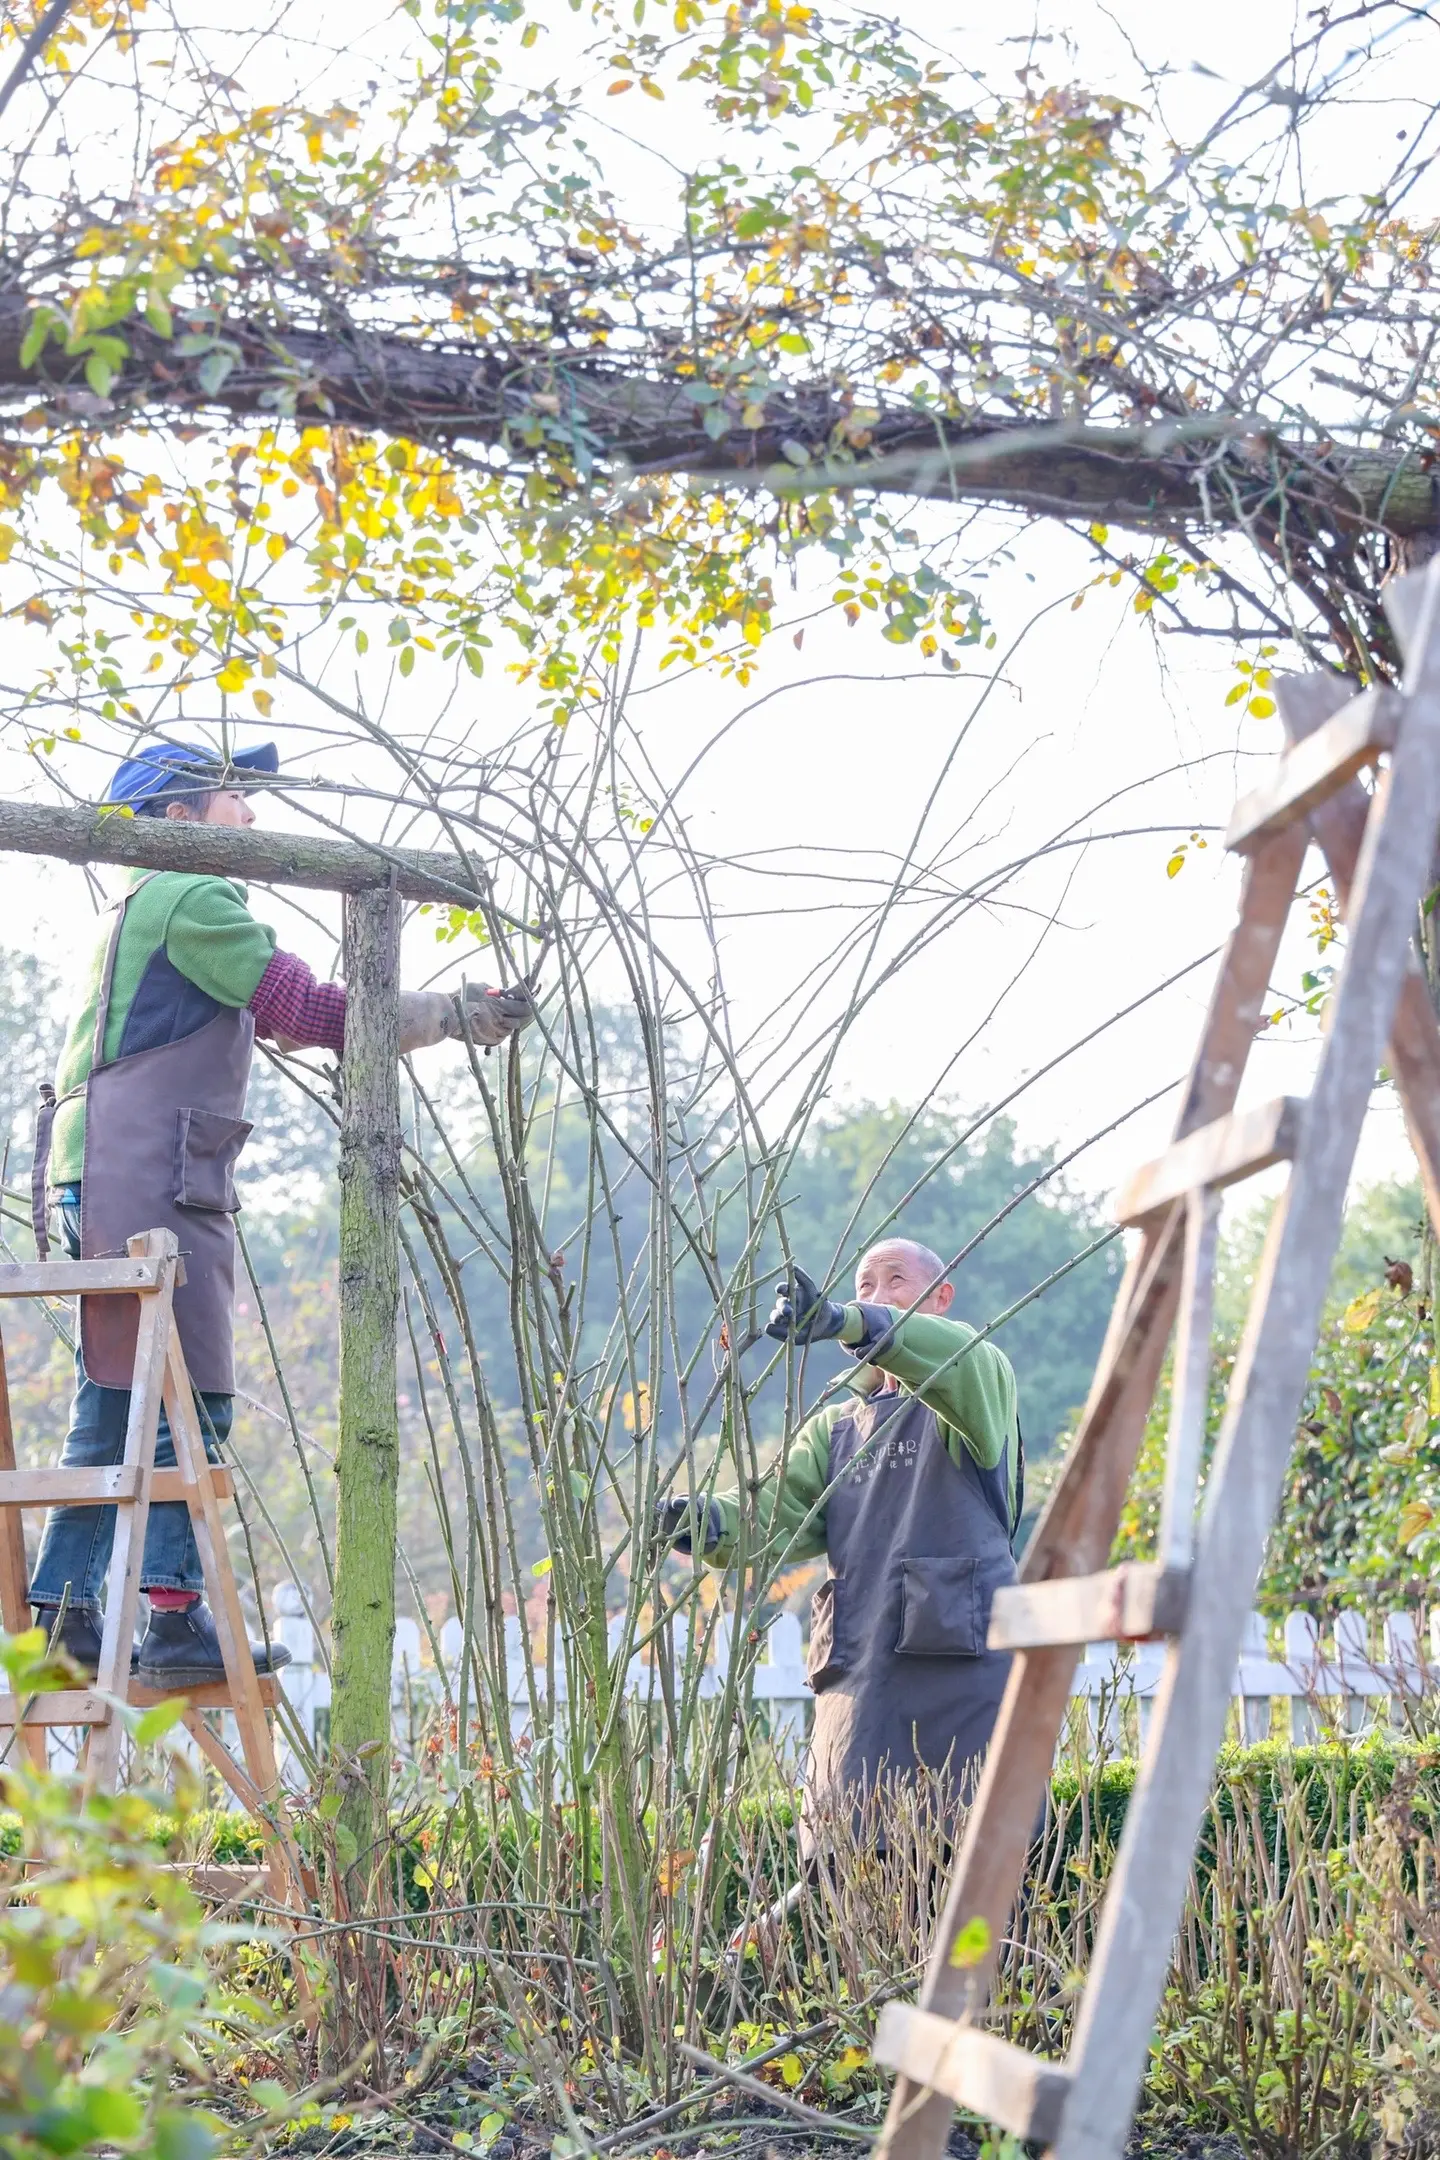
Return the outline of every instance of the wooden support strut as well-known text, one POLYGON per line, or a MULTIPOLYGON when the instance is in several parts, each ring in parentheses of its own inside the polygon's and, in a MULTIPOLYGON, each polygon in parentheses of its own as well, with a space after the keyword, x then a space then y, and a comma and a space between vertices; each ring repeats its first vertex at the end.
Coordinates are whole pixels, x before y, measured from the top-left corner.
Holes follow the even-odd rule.
POLYGON ((279 1681, 255 1672, 218 1504, 234 1494, 231 1472, 209 1463, 172 1309, 180 1256, 173 1232, 153 1231, 131 1240, 127 1260, 0 1268, 0 1297, 45 1296, 60 1288, 92 1295, 141 1293, 139 1330, 123 1461, 97 1470, 17 1470, 8 1410, 3 1340, 0 1344, 0 1617, 11 1631, 30 1624, 21 1509, 60 1504, 114 1505, 116 1528, 98 1671, 92 1685, 21 1698, 0 1695, 0 1727, 18 1729, 37 1768, 46 1764, 45 1729, 71 1725, 88 1731, 84 1769, 89 1786, 114 1787, 125 1729, 119 1709, 152 1705, 170 1698, 131 1677, 130 1656, 137 1618, 148 1507, 158 1501, 181 1501, 190 1511, 205 1587, 226 1667, 224 1682, 188 1691, 184 1722, 203 1753, 265 1828, 271 1853, 265 1872, 274 1902, 293 1906, 303 1895, 307 1877, 288 1822, 268 1717, 278 1701, 279 1681), (238 1761, 204 1722, 210 1710, 229 1710, 237 1719, 243 1762, 238 1761), (168 1415, 177 1457, 175 1469, 156 1470, 154 1458, 162 1399, 168 1415))
POLYGON ((1227 948, 1170 1153, 1131 1184, 1121 1210, 1140 1230, 1077 1438, 1024 1558, 1021 1585, 996 1597, 991 1642, 1017 1646, 1005 1699, 969 1818, 917 2008, 886 2010, 874 2053, 899 2071, 880 2147, 898 2160, 938 2160, 955 2101, 1051 2148, 1058 2160, 1114 2160, 1123 2144, 1229 1700, 1231 1678, 1304 1387, 1361 1123, 1387 1037, 1436 1227, 1440 1230, 1440 1036, 1412 950, 1412 927, 1440 822, 1440 560, 1392 588, 1387 602, 1408 660, 1404 699, 1370 698, 1331 729, 1336 699, 1324 680, 1281 688, 1291 738, 1324 738, 1306 758, 1295 754, 1231 827, 1247 861, 1239 924, 1227 948), (1046 1785, 1079 1642, 1149 1622, 1172 1636, 1067 2065, 1040 2062, 957 2020, 981 2008, 1046 1785), (1350 923, 1349 947, 1310 1099, 1231 1117, 1311 831, 1325 849, 1350 923), (1291 1160, 1288 1188, 1274 1216, 1199 1525, 1194 1516, 1207 1378, 1218 1186, 1268 1161, 1291 1160), (1143 1569, 1104 1567, 1181 1296, 1183 1314, 1159 1560, 1143 1569), (1393 758, 1369 795, 1353 776, 1393 744, 1393 758), (987 1944, 977 1961, 951 1957, 962 1928, 987 1944))

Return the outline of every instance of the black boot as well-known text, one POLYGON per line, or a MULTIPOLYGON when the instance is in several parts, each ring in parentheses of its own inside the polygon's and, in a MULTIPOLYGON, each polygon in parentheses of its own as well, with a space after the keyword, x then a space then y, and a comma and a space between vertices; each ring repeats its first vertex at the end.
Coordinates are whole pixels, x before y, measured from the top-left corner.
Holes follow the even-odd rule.
MULTIPOLYGON (((37 1606, 32 1609, 35 1626, 44 1628, 56 1648, 68 1655, 88 1679, 97 1676, 101 1643, 102 1616, 98 1608, 83 1606, 66 1607, 63 1619, 57 1633, 56 1620, 60 1607, 37 1606)), ((137 1664, 137 1653, 132 1646, 129 1670, 134 1674, 137 1664)))
MULTIPOLYGON (((195 1688, 223 1683, 225 1676, 223 1659, 212 1615, 199 1599, 185 1610, 151 1610, 148 1628, 138 1652, 138 1676, 143 1687, 161 1690, 195 1688)), ((277 1642, 267 1651, 261 1645, 248 1645, 257 1674, 271 1674, 290 1662, 291 1651, 277 1642)))

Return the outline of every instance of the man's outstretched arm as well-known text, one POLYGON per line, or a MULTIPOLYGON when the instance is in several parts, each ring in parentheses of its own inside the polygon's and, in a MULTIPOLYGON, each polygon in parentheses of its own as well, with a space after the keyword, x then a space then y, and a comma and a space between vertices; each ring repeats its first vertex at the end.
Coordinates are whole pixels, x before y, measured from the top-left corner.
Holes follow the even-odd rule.
MULTIPOLYGON (((755 1494, 755 1520, 746 1550, 751 1562, 762 1557, 773 1566, 799 1564, 824 1552, 826 1541, 825 1495, 829 1479, 830 1433, 844 1406, 831 1403, 806 1422, 794 1436, 781 1470, 779 1463, 764 1476, 755 1494)), ((735 1555, 743 1517, 740 1490, 733 1485, 697 1496, 697 1509, 702 1528, 704 1560, 717 1568, 729 1567, 735 1555)), ((685 1552, 692 1550, 694 1517, 686 1497, 676 1496, 659 1503, 656 1516, 656 1536, 685 1552)))

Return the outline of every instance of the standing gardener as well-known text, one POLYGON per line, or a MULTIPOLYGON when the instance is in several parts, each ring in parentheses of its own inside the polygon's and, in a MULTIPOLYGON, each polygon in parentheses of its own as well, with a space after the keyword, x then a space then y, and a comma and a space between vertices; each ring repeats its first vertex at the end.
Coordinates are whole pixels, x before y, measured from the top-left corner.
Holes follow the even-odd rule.
MULTIPOLYGON (((945 1769, 963 1793, 987 1747, 1006 1681, 1010 1657, 985 1648, 994 1589, 1015 1580, 1012 1542, 1023 1503, 1023 1460, 1014 1372, 1002 1351, 947 1315, 954 1293, 936 1253, 907 1239, 892 1239, 872 1247, 859 1262, 854 1303, 828 1300, 797 1266, 781 1290, 765 1332, 782 1343, 838 1340, 861 1362, 849 1383, 854 1397, 826 1405, 795 1434, 781 1474, 771 1474, 755 1496, 760 1530, 775 1566, 828 1553, 830 1576, 813 1598, 807 1669, 816 1700, 804 1812, 807 1849, 814 1850, 818 1821, 874 1792, 882 1777, 945 1769)), ((737 1494, 697 1498, 706 1559, 723 1568, 732 1556, 741 1518, 737 1494)), ((656 1530, 680 1550, 691 1550, 691 1502, 678 1498, 660 1503, 656 1530)))
MULTIPOLYGON (((57 1203, 66 1249, 77 1259, 123 1254, 129 1237, 157 1226, 175 1231, 186 1270, 173 1302, 179 1334, 212 1452, 229 1434, 233 1414, 234 1166, 251 1128, 243 1116, 254 1038, 267 1035, 283 1048, 344 1048, 344 985, 322 983, 248 911, 244 887, 215 875, 133 871, 96 951, 38 1124, 33 1184, 37 1247, 48 1255, 47 1205, 57 1203)), ((142 1579, 151 1614, 134 1663, 147 1687, 184 1690, 223 1679, 223 1665, 186 1506, 174 1502, 149 1509, 142 1579)), ((199 747, 158 743, 119 766, 104 801, 141 815, 244 828, 256 821, 244 789, 278 773, 277 749, 266 743, 224 760, 199 747)), ((114 1508, 62 1505, 47 1514, 30 1590, 37 1623, 51 1627, 63 1606, 58 1640, 84 1670, 95 1673, 100 1647, 100 1594, 114 1541, 114 1508)), ((75 1400, 61 1461, 68 1468, 108 1466, 122 1459, 138 1326, 138 1299, 82 1297, 75 1400)), ((503 1042, 532 1016, 528 991, 466 989, 463 1021, 459 999, 441 992, 401 993, 401 1054, 469 1034, 484 1046, 503 1042)), ((251 1645, 257 1671, 273 1671, 290 1652, 251 1645)), ((156 1466, 174 1465, 173 1439, 162 1411, 156 1466)))

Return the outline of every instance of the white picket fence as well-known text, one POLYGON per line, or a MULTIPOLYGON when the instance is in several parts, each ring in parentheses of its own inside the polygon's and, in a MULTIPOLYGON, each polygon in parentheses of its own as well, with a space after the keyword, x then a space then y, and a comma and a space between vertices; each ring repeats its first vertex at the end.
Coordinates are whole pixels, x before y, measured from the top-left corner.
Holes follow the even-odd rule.
MULTIPOLYGON (((1440 1693, 1440 1615, 1438 1608, 1423 1629, 1414 1615, 1400 1611, 1385 1618, 1373 1644, 1370 1617, 1358 1610, 1340 1613, 1330 1640, 1324 1640, 1311 1614, 1289 1613, 1281 1632, 1281 1653, 1272 1656, 1267 1623, 1252 1613, 1233 1681, 1240 1733, 1251 1742, 1270 1736, 1277 1699, 1285 1726, 1273 1735, 1300 1745, 1334 1729, 1356 1736, 1380 1724, 1403 1725, 1416 1702, 1440 1693)), ((1091 1644, 1077 1670, 1072 1695, 1088 1714, 1082 1724, 1096 1746, 1120 1749, 1136 1722, 1143 1734, 1163 1670, 1166 1648, 1161 1642, 1127 1646, 1091 1644)), ((461 1623, 452 1617, 439 1632, 440 1670, 418 1623, 408 1618, 397 1621, 392 1680, 396 1750, 407 1756, 431 1711, 456 1689, 463 1642, 461 1623)), ((750 1680, 753 1701, 765 1707, 776 1744, 794 1750, 803 1743, 812 1696, 805 1679, 802 1632, 797 1616, 784 1612, 772 1622, 750 1680)), ((273 1634, 293 1652, 284 1674, 285 1693, 299 1723, 313 1743, 330 1699, 330 1678, 317 1658, 315 1635, 296 1585, 282 1583, 275 1592, 273 1634)), ((512 1734, 518 1740, 530 1732, 533 1712, 518 1618, 505 1620, 512 1734)), ((732 1650, 730 1621, 723 1614, 717 1620, 700 1694, 713 1698, 723 1690, 732 1650)), ((627 1668, 627 1688, 637 1703, 658 1700, 659 1676, 655 1664, 637 1654, 627 1668)), ((674 1660, 678 1672, 685 1660, 684 1618, 675 1623, 674 1660)), ((287 1750, 287 1776, 303 1781, 299 1761, 287 1750)), ((609 1623, 612 1649, 624 1630, 622 1615, 609 1623)), ((563 1670, 557 1673, 557 1699, 566 1696, 563 1670)), ((543 1699, 544 1670, 537 1670, 537 1689, 543 1699)))

